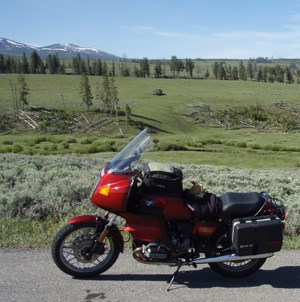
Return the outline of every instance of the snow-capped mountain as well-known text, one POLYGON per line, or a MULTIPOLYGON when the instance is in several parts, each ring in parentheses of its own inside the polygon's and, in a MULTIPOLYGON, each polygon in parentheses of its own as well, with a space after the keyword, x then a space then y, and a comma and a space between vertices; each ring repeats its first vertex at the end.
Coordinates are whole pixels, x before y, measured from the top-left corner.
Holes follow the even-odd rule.
POLYGON ((4 38, 0 38, 0 54, 5 54, 13 56, 22 56, 25 52, 26 56, 30 56, 33 51, 36 51, 40 57, 46 57, 50 54, 56 54, 62 59, 71 59, 78 54, 84 59, 89 57, 90 59, 113 60, 119 60, 120 57, 98 50, 94 48, 81 47, 73 44, 55 44, 47 46, 41 47, 37 47, 21 43, 8 39, 4 38))

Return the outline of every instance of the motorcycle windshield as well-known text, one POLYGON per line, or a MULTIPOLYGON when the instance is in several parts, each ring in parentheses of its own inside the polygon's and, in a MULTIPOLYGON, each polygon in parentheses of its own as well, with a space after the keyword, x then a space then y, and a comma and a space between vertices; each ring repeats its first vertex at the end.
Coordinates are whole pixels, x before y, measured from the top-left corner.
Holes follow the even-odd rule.
POLYGON ((109 162, 107 166, 107 169, 109 173, 120 172, 124 171, 125 169, 129 168, 130 164, 140 159, 141 155, 147 151, 147 150, 153 146, 153 142, 147 132, 147 129, 145 129, 138 135, 109 162))

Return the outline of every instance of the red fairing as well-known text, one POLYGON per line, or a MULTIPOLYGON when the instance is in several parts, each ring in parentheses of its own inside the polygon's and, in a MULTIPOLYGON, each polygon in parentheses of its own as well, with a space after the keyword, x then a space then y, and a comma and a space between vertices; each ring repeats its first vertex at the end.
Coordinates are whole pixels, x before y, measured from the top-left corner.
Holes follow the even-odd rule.
POLYGON ((164 223, 161 218, 153 216, 137 215, 131 215, 129 213, 123 216, 126 220, 126 225, 124 226, 124 230, 131 233, 134 240, 137 240, 151 242, 163 242, 168 241, 168 237, 165 231, 165 227, 164 223))
POLYGON ((122 212, 126 210, 127 200, 131 187, 132 179, 132 175, 128 174, 115 174, 105 173, 101 178, 90 200, 97 206, 114 213, 122 212))

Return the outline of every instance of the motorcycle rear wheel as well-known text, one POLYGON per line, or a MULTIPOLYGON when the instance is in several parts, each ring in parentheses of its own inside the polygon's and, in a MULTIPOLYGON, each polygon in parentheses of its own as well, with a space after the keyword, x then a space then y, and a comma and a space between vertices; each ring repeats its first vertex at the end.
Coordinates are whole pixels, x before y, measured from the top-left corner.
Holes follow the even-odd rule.
POLYGON ((67 224, 58 232, 52 244, 52 257, 56 265, 64 272, 72 276, 81 278, 97 276, 110 268, 118 258, 120 251, 117 238, 112 235, 106 238, 104 242, 104 247, 103 252, 95 253, 89 261, 84 255, 85 250, 89 248, 93 242, 92 238, 95 232, 95 222, 85 222, 85 223, 73 225, 74 224, 67 224))
MULTIPOLYGON (((249 275, 257 271, 265 262, 267 258, 262 258, 260 259, 251 259, 239 261, 224 262, 216 263, 208 263, 212 270, 221 275, 227 277, 235 278, 244 277, 249 275)), ((224 255, 226 254, 226 251, 231 251, 232 244, 229 236, 227 232, 221 232, 215 236, 215 242, 214 242, 217 252, 212 254, 206 255, 208 257, 214 257, 224 255)))

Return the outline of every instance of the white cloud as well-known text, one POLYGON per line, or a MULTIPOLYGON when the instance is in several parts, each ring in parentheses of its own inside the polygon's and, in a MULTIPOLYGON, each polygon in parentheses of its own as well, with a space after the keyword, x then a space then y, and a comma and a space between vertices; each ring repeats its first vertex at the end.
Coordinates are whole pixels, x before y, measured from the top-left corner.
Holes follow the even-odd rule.
POLYGON ((205 37, 205 36, 195 33, 191 33, 176 31, 169 30, 156 28, 149 26, 137 25, 139 26, 122 26, 122 28, 128 31, 139 34, 146 34, 160 37, 169 38, 182 39, 180 38, 189 39, 197 39, 197 40, 206 38, 205 37))
POLYGON ((129 27, 123 26, 124 29, 138 35, 138 39, 142 35, 144 40, 151 40, 152 45, 164 46, 164 49, 172 49, 173 54, 180 52, 185 52, 185 57, 242 58, 247 58, 260 56, 275 57, 300 57, 300 42, 298 42, 300 37, 300 15, 294 15, 294 20, 299 20, 299 23, 293 23, 282 25, 277 30, 271 31, 258 31, 244 30, 222 31, 201 31, 201 29, 194 29, 189 32, 185 32, 141 25, 129 27))

